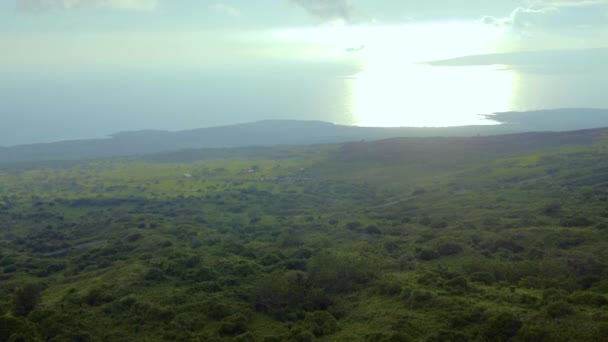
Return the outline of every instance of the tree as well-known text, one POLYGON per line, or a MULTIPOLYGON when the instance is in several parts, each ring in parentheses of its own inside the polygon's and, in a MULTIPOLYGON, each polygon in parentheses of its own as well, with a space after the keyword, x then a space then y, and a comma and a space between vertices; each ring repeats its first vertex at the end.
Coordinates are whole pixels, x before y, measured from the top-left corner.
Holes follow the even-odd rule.
POLYGON ((13 312, 15 316, 27 316, 37 305, 39 303, 41 290, 41 285, 29 283, 17 288, 13 296, 13 312))

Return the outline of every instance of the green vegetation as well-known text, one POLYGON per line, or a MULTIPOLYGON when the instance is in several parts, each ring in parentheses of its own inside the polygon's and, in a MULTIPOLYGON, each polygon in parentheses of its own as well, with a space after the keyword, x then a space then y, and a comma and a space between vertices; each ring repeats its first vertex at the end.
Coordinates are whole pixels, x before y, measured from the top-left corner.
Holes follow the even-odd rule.
POLYGON ((5 341, 223 341, 603 341, 608 333, 608 143, 603 130, 595 131, 468 138, 405 139, 310 147, 281 147, 253 149, 250 154, 197 150, 140 157, 39 164, 2 166, 0 184, 0 340, 5 341))

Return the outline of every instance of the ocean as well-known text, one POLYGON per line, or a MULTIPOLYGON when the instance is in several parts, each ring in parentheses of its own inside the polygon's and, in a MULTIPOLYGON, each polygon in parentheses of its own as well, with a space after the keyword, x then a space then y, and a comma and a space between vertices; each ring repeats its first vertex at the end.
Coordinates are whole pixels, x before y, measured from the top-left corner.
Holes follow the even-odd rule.
POLYGON ((178 72, 90 73, 56 74, 4 77, 0 82, 0 145, 5 146, 72 139, 99 138, 121 131, 149 129, 178 130, 273 119, 321 120, 341 124, 367 126, 453 126, 479 124, 493 124, 479 115, 496 112, 578 107, 608 108, 608 97, 604 95, 608 86, 608 77, 605 73, 580 70, 575 72, 513 70, 500 66, 441 67, 413 64, 402 68, 345 72, 276 72, 271 69, 229 74, 209 72, 178 72))

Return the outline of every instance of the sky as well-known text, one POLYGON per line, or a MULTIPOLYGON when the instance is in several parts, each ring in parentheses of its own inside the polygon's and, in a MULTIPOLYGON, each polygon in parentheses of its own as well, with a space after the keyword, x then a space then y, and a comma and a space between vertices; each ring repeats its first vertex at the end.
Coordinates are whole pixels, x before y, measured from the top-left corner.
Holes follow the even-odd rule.
MULTIPOLYGON (((550 51, 553 68, 571 59, 571 50, 597 57, 594 49, 608 48, 608 0, 281 0, 4 0, 0 7, 0 145, 103 136, 117 131, 155 128, 172 130, 275 118, 314 119, 351 124, 374 123, 344 114, 350 106, 376 107, 383 100, 376 88, 400 86, 388 80, 390 75, 401 78, 414 77, 403 65, 482 55, 500 58, 495 64, 506 64, 505 68, 541 67, 547 59, 538 60, 538 52, 550 51), (531 63, 508 64, 503 54, 533 52, 531 63), (338 83, 352 78, 373 80, 345 92, 338 83)), ((605 71, 604 58, 582 58, 578 66, 605 71)), ((388 118, 378 124, 391 125, 388 118)))

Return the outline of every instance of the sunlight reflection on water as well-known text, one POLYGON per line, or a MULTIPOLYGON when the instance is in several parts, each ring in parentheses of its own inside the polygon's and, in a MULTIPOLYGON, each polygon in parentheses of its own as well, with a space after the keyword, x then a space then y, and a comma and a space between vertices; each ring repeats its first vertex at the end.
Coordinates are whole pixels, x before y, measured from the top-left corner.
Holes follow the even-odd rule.
POLYGON ((361 126, 448 126, 494 124, 486 120, 479 115, 512 110, 517 86, 517 76, 511 71, 500 70, 500 66, 446 67, 434 67, 426 65, 413 64, 399 70, 367 70, 345 80, 347 91, 347 110, 349 110, 355 124, 361 126))

